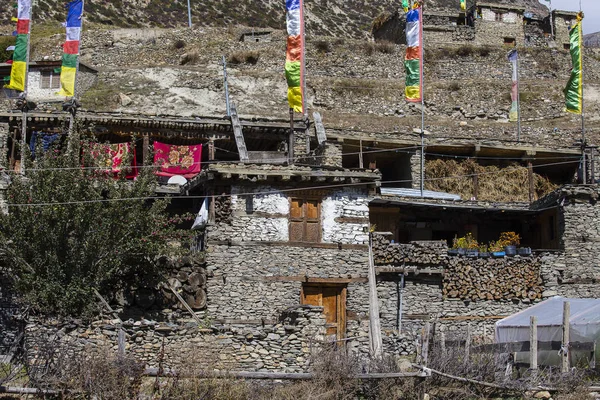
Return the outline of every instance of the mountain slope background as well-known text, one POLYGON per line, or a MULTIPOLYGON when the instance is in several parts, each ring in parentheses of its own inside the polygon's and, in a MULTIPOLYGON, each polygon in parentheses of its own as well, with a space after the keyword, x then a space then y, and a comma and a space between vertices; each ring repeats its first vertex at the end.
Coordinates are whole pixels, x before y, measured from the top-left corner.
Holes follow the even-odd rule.
MULTIPOLYGON (((400 3, 394 0, 372 0, 368 2, 361 0, 307 0, 305 4, 306 10, 307 32, 318 35, 335 35, 351 37, 365 37, 369 33, 373 20, 383 12, 394 12, 400 3)), ((86 21, 117 27, 181 27, 187 25, 187 0, 173 0, 165 2, 164 0, 98 0, 86 2, 85 8, 86 21)), ((285 23, 285 8, 283 0, 250 1, 246 0, 192 0, 192 18, 194 26, 214 26, 243 25, 251 27, 282 29, 285 23)), ((33 11, 33 21, 51 21, 60 22, 65 19, 65 0, 38 0, 33 11)), ((547 8, 536 0, 495 0, 495 2, 523 6, 539 15, 546 15, 547 8)), ((437 10, 459 10, 459 0, 426 0, 426 7, 437 10)), ((15 13, 15 9, 8 3, 0 12, 3 20, 8 22, 15 13)))

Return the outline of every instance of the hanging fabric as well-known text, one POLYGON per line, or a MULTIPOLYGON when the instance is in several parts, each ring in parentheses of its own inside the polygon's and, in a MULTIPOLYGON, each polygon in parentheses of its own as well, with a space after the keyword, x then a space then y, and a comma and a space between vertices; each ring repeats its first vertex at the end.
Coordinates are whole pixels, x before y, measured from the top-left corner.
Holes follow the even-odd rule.
POLYGON ((154 164, 160 167, 156 174, 162 176, 171 177, 177 175, 181 175, 188 179, 193 177, 200 173, 201 169, 202 144, 187 146, 171 145, 155 141, 153 146, 154 148, 154 164))

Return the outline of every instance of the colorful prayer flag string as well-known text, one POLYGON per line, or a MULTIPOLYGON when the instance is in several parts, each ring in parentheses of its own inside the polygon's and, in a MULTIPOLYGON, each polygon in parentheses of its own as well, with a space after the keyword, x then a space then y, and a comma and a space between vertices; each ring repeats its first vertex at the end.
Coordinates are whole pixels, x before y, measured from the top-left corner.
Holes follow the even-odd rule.
POLYGON ((58 94, 62 96, 71 97, 75 95, 75 86, 78 63, 82 22, 83 6, 84 4, 83 0, 74 0, 67 4, 68 10, 66 25, 66 40, 63 47, 62 65, 60 79, 61 89, 58 94))
POLYGON ((423 65, 422 30, 422 6, 418 5, 406 14, 406 35, 407 47, 405 60, 406 82, 405 92, 406 100, 412 102, 422 102, 423 65))
POLYGON ((17 30, 16 41, 12 62, 10 83, 4 87, 15 90, 25 93, 27 78, 28 46, 30 29, 31 7, 31 0, 19 0, 18 3, 17 30))
POLYGON ((303 8, 303 0, 286 0, 286 8, 287 12, 286 17, 288 37, 287 42, 287 50, 285 68, 285 72, 288 85, 288 97, 289 107, 296 112, 304 113, 304 67, 304 52, 305 46, 304 31, 303 8))

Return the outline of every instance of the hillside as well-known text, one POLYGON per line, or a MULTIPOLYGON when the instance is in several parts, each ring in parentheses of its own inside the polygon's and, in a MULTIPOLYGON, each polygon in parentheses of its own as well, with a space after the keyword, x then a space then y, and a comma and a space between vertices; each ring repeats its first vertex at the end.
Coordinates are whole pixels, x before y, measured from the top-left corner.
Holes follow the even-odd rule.
POLYGON ((584 46, 587 47, 597 48, 600 47, 600 32, 584 35, 584 46))
MULTIPOLYGON (((187 26, 187 0, 172 0, 167 2, 160 0, 105 0, 86 2, 86 21, 117 27, 177 27, 187 26)), ((367 3, 359 0, 338 1, 332 0, 312 0, 306 3, 307 32, 318 35, 335 35, 349 37, 366 37, 373 21, 380 13, 394 11, 399 3, 393 0, 372 0, 367 3)), ((216 26, 243 25, 251 27, 280 29, 285 27, 284 0, 251 1, 247 0, 193 0, 192 5, 193 22, 195 26, 216 26)), ((64 0, 39 0, 33 11, 33 20, 62 22, 65 17, 64 0)), ((529 10, 542 15, 548 11, 536 0, 493 0, 499 3, 523 5, 529 10)), ((459 10, 459 0, 427 0, 426 6, 438 10, 459 10)), ((4 21, 10 21, 10 17, 15 10, 11 7, 6 7, 1 10, 0 15, 4 21)))

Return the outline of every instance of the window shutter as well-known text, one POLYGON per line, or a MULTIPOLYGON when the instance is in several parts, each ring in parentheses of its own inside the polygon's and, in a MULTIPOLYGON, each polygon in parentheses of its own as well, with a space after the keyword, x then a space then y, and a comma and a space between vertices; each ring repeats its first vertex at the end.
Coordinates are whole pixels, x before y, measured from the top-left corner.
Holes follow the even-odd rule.
POLYGON ((51 88, 52 73, 49 71, 42 71, 41 74, 41 88, 43 89, 47 89, 51 88))

